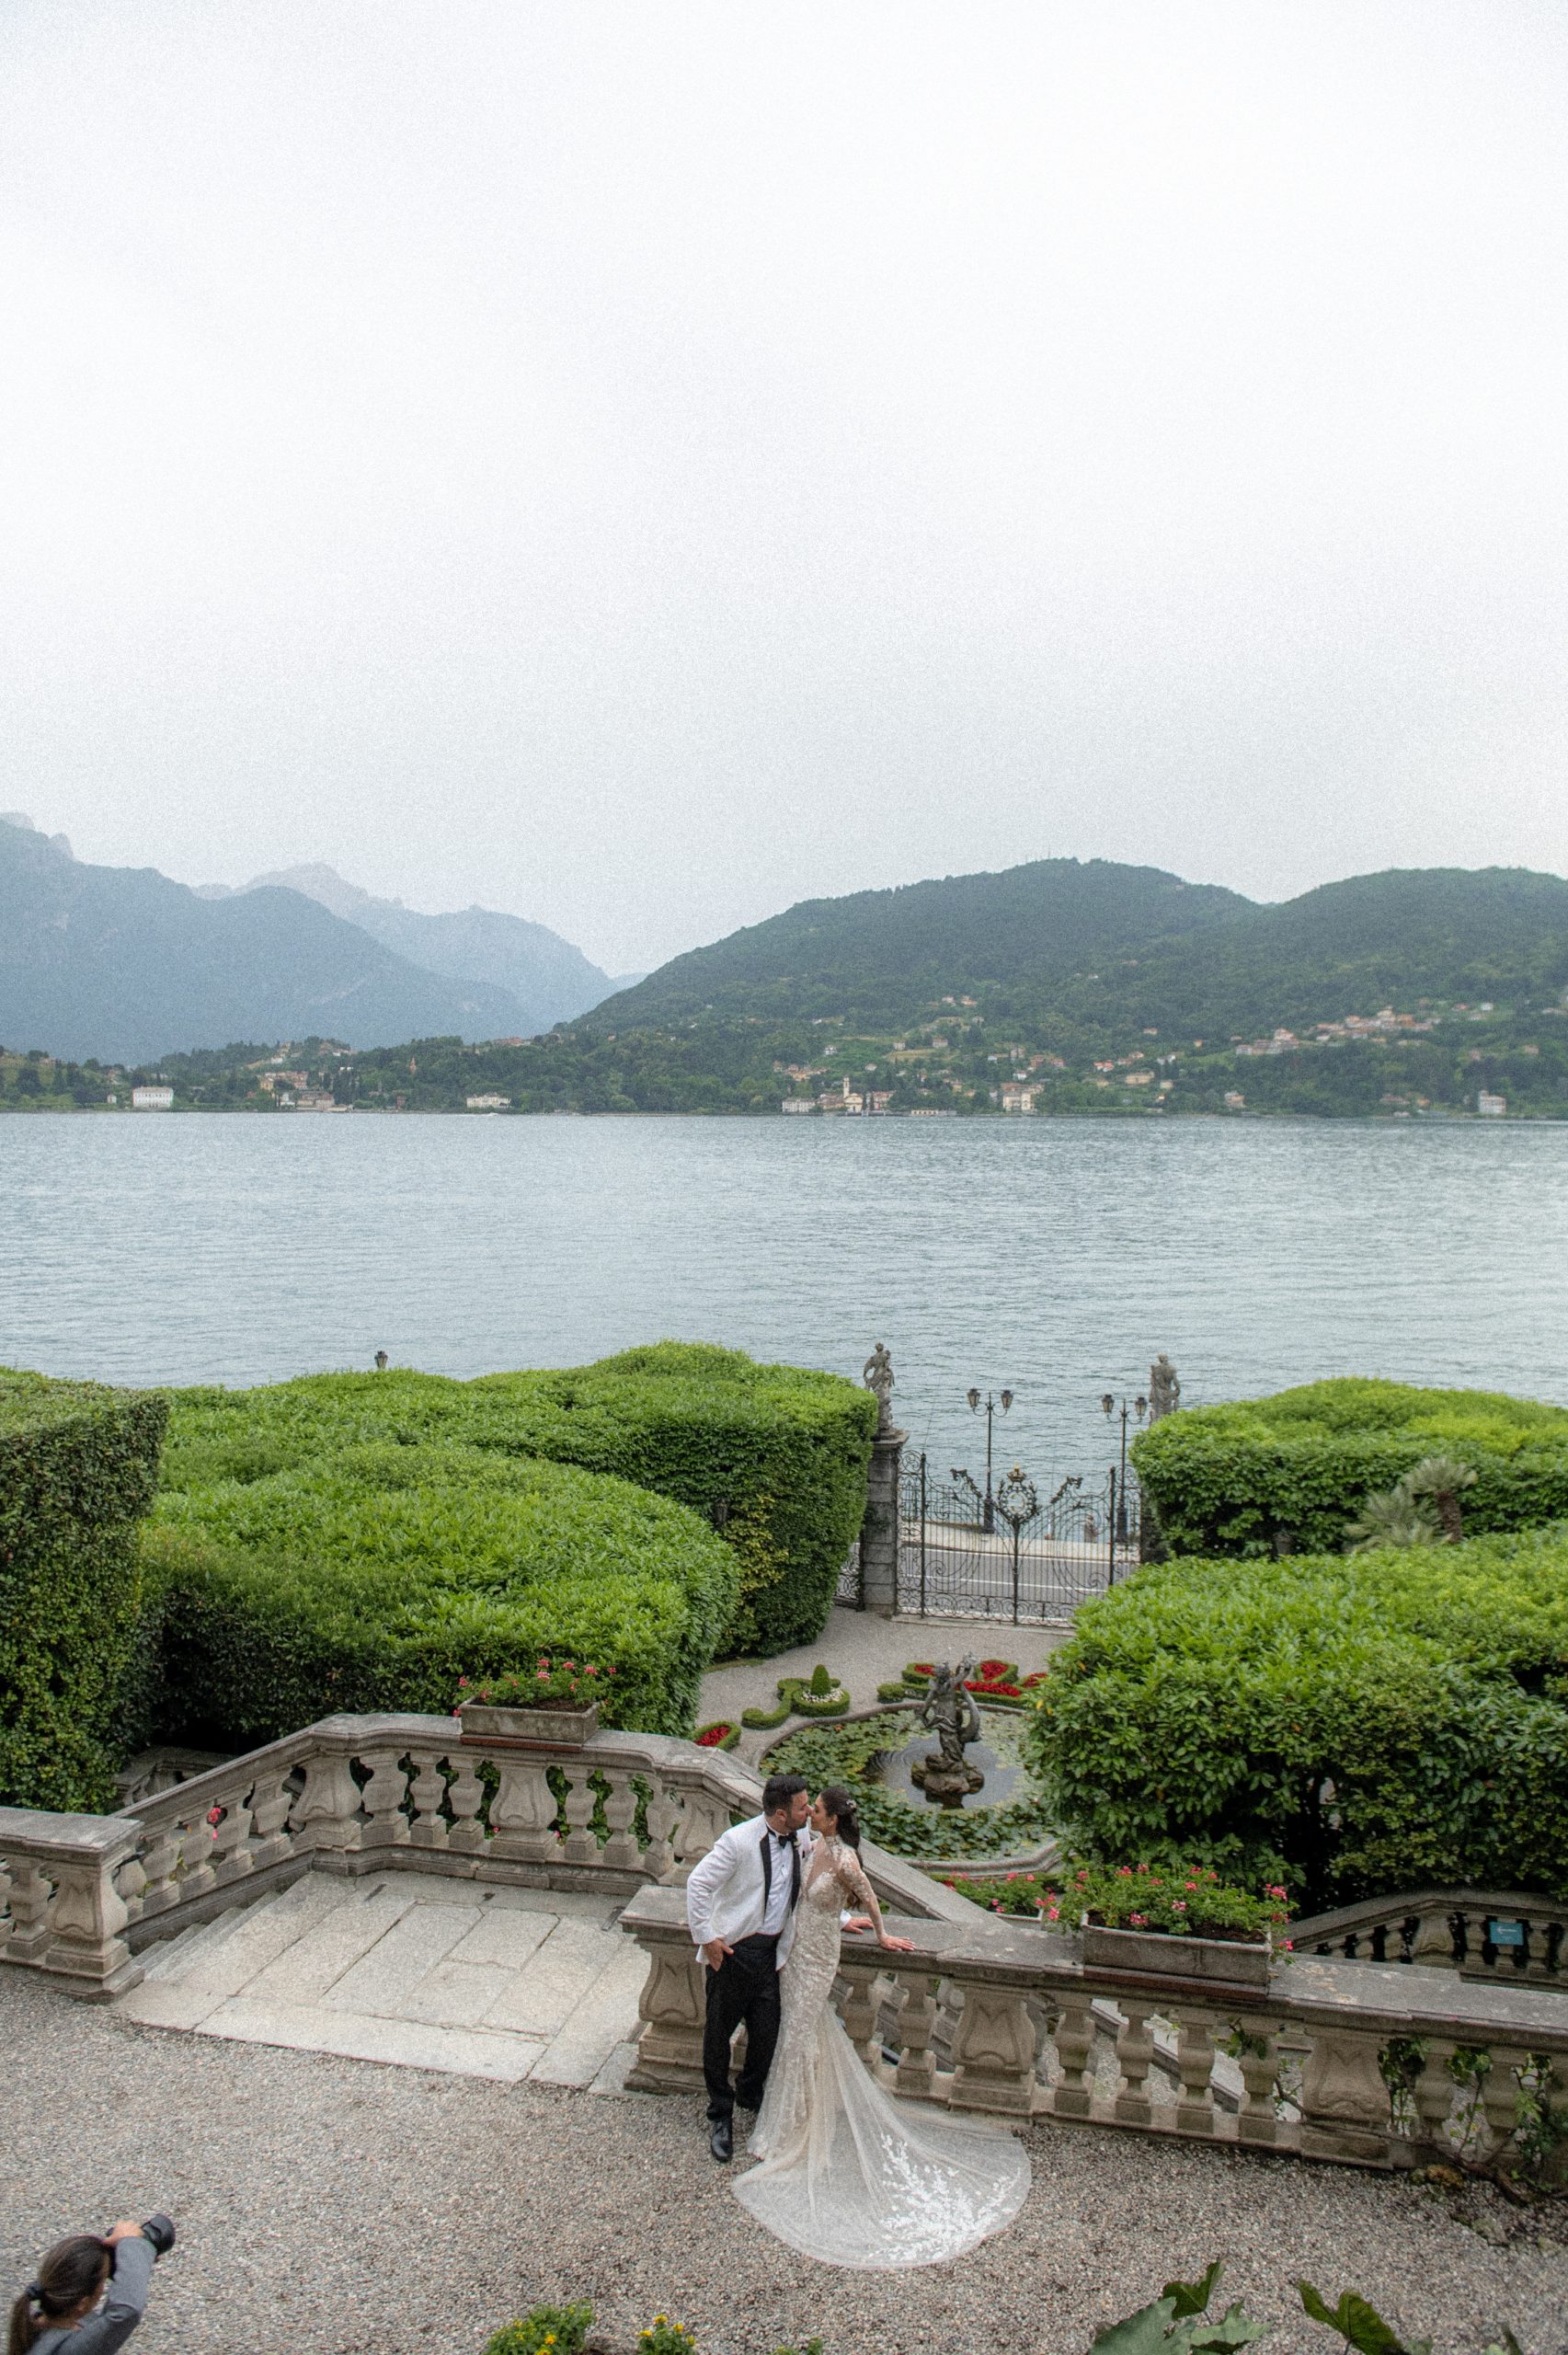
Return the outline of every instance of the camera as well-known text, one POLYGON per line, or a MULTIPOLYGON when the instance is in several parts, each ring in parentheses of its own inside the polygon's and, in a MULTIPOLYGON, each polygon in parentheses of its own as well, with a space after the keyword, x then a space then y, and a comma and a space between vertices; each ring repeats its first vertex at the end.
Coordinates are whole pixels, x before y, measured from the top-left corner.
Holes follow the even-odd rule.
POLYGON ((173 2247, 176 2238, 176 2230, 173 2221, 165 2213, 157 2212, 143 2221, 142 2230, 144 2237, 153 2246, 155 2257, 160 2257, 173 2247))

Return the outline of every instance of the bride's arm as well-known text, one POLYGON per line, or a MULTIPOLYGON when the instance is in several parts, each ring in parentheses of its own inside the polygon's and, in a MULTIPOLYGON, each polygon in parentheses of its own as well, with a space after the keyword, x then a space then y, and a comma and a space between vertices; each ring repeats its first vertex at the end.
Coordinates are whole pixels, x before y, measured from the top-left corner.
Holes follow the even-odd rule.
POLYGON ((911 1949, 912 1941, 893 1936, 887 1931, 876 1894, 866 1875, 857 1857, 846 1847, 841 1850, 839 1864, 841 1879, 853 1902, 868 1915, 879 1945, 885 1948, 903 1951, 911 1949))

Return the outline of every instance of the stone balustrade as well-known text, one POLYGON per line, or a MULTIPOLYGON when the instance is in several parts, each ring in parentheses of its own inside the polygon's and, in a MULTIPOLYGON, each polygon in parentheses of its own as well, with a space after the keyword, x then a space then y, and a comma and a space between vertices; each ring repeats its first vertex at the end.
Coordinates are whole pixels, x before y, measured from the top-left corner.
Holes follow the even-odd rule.
MULTIPOLYGON (((754 1770, 723 1753, 662 1736, 602 1731, 564 1756, 462 1741, 452 1717, 392 1714, 333 1717, 156 1793, 113 1816, 55 1815, 0 1808, 0 1959, 63 1973, 81 1991, 109 1996, 137 1982, 136 1950, 309 1869, 352 1875, 402 1868, 619 1895, 684 1875, 736 1817, 757 1809, 761 1784, 754 1770)), ((939 1918, 966 1902, 897 1859, 878 1857, 873 1871, 880 1895, 898 1911, 939 1918)))
MULTIPOLYGON (((1552 1978, 1562 1969, 1561 1913, 1535 1901, 1435 1890, 1319 1918, 1264 1988, 1084 1963, 1081 1941, 985 1913, 913 1867, 867 1845, 864 1861, 886 1908, 916 1942, 908 1956, 847 1944, 839 1988, 845 2028, 868 2066, 901 2095, 1016 2121, 1045 2116, 1387 2167, 1413 2165, 1461 2147, 1483 2158, 1506 2148, 1529 2105, 1568 2108, 1568 2007, 1552 1978), (1524 1923, 1524 1949, 1459 1943, 1454 1922, 1524 1923)), ((756 1810, 761 1786, 754 1771, 724 1753, 650 1734, 603 1732, 562 1755, 463 1740, 452 1717, 392 1714, 332 1717, 102 1817, 0 1809, 0 1960, 50 1973, 77 1993, 106 1999, 136 1983, 144 1947, 309 1870, 352 1875, 407 1869, 625 1897, 622 1924, 648 1956, 634 2087, 683 2090, 699 2086, 704 1990, 678 1885, 733 1818, 756 1810)))
POLYGON ((1360 1959, 1455 1968, 1466 1978, 1568 1988, 1568 1906, 1519 1893, 1447 1889, 1427 1889, 1365 1901, 1291 1924, 1297 1950, 1360 1959))
MULTIPOLYGON (((1450 1970, 1308 1957, 1281 1958, 1265 1990, 1083 1964, 1080 1941, 967 1906, 964 1919, 898 1924, 915 1942, 908 1956, 846 1941, 837 1993, 843 2026, 867 2065, 892 2092, 1018 2122, 1045 2118, 1181 2136, 1384 2168, 1414 2166, 1460 2151, 1490 2158, 1505 2150, 1534 2103, 1568 2108, 1568 2009, 1556 1993, 1531 1986, 1460 1982, 1450 1970)), ((700 2089, 704 1988, 678 1890, 649 1888, 625 1907, 621 1924, 649 1954, 638 2057, 627 2084, 649 2092, 700 2089)))

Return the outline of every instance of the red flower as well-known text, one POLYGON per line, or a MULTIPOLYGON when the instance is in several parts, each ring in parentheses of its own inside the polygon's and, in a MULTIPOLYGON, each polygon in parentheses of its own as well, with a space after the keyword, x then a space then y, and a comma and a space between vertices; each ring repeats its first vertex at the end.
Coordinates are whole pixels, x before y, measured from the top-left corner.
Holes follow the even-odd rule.
POLYGON ((221 1807, 214 1805, 208 1812, 206 1821, 212 1825, 215 1825, 222 1820, 223 1810, 221 1807))

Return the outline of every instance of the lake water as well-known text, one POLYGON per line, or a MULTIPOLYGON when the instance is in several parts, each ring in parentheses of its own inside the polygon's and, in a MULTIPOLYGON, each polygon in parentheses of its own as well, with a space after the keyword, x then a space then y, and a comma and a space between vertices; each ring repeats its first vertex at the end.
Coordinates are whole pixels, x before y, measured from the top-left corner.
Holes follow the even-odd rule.
POLYGON ((996 1452, 1038 1473, 1108 1457, 1100 1393, 1142 1388, 1157 1350, 1175 1360, 1190 1403, 1251 1394, 1337 1372, 1482 1385, 1568 1401, 1568 1127, 1219 1121, 764 1121, 649 1119, 257 1116, 0 1117, 0 1361, 120 1383, 258 1383, 325 1367, 370 1367, 373 1354, 449 1374, 581 1361, 660 1336, 708 1338, 857 1376, 874 1340, 887 1341, 898 1370, 898 1417, 944 1464, 982 1460, 983 1440, 962 1400, 971 1383, 1017 1391, 996 1452))

